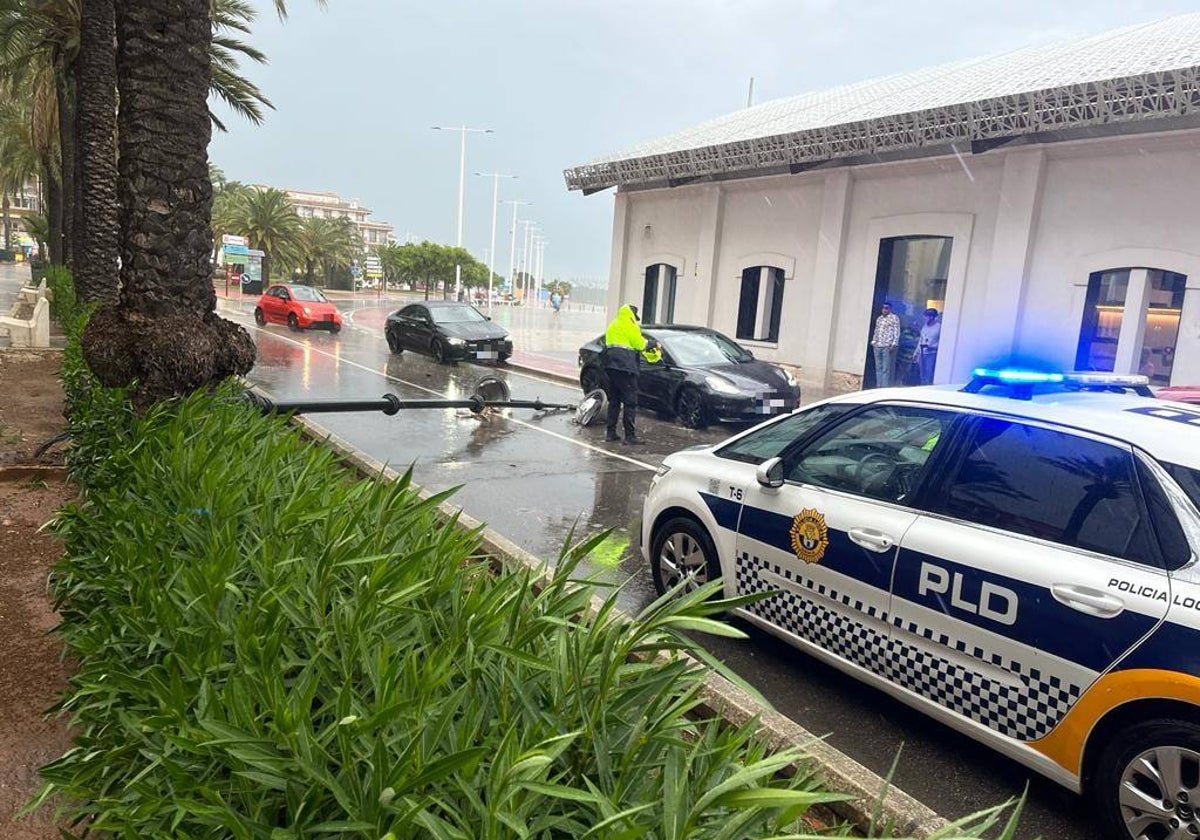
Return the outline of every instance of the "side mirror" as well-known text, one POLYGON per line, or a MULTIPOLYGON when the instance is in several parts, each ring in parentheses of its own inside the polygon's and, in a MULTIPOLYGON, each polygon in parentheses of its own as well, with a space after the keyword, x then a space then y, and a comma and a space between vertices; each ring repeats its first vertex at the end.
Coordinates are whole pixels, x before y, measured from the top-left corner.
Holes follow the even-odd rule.
POLYGON ((781 458, 775 457, 760 464, 756 471, 756 478, 761 487, 774 489, 782 486, 784 482, 783 471, 783 462, 781 458))
POLYGON ((489 315, 484 315, 485 319, 485 320, 490 321, 492 320, 491 316, 489 315))

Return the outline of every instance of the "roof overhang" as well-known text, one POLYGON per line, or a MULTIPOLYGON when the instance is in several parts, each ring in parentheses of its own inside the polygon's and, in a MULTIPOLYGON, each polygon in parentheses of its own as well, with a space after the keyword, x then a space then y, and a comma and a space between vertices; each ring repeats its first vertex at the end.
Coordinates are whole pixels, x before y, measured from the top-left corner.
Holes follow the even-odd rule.
POLYGON ((822 166, 880 162, 953 153, 980 153, 1013 142, 1036 143, 1093 137, 1165 131, 1200 126, 1200 65, 1176 69, 1050 88, 829 126, 637 157, 601 161, 565 170, 566 187, 589 194, 611 187, 644 188, 798 172, 822 166))

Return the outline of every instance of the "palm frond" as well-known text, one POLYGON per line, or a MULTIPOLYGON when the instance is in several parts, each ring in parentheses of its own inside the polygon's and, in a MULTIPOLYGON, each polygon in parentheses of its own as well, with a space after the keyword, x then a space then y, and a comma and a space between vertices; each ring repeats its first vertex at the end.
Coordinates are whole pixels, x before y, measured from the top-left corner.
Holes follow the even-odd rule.
MULTIPOLYGON (((263 123, 263 107, 274 109, 273 105, 256 85, 238 74, 224 64, 214 61, 212 67, 211 92, 224 102, 232 111, 256 125, 263 123)), ((214 125, 221 131, 227 130, 222 122, 213 115, 214 125)))

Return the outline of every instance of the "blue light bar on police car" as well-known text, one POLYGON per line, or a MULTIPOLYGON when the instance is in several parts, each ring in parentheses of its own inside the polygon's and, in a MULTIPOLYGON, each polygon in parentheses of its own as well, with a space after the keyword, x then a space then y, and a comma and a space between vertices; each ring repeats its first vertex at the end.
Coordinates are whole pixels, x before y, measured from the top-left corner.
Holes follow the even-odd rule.
POLYGON ((1064 381, 1063 373, 1017 369, 1013 368, 996 369, 976 368, 973 372, 973 377, 992 381, 1003 384, 1026 385, 1054 383, 1060 383, 1064 381))

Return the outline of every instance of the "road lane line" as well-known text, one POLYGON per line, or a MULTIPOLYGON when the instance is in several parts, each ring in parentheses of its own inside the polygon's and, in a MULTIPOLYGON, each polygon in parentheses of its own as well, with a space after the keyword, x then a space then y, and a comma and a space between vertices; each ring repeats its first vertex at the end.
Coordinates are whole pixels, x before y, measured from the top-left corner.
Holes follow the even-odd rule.
MULTIPOLYGON (((254 325, 244 325, 273 339, 284 341, 320 354, 325 355, 339 363, 349 364, 393 382, 417 389, 441 398, 446 398, 443 392, 384 373, 361 363, 335 355, 307 343, 274 333, 254 325)), ((538 425, 504 414, 504 419, 533 430, 606 456, 620 460, 646 470, 656 471, 658 466, 647 463, 544 428, 538 425)))

